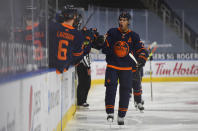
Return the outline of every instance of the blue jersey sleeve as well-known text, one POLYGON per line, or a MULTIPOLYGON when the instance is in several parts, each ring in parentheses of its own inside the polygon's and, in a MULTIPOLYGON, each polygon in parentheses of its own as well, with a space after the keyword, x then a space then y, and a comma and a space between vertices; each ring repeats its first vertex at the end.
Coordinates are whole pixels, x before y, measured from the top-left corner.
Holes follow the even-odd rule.
POLYGON ((112 52, 112 45, 113 43, 112 42, 113 38, 111 33, 111 29, 107 32, 106 37, 103 48, 102 49, 102 53, 106 54, 107 55, 111 54, 112 52))
POLYGON ((84 47, 83 43, 84 41, 84 37, 82 33, 78 32, 75 34, 75 39, 73 44, 72 47, 72 53, 73 59, 72 60, 72 64, 77 64, 83 57, 84 51, 84 47))
POLYGON ((86 31, 82 31, 82 32, 84 36, 84 43, 83 41, 84 49, 84 55, 87 55, 90 51, 93 45, 94 36, 93 33, 88 30, 86 31))
POLYGON ((135 34, 134 37, 134 49, 133 53, 135 54, 136 59, 140 58, 140 57, 146 60, 147 60, 148 56, 148 52, 146 48, 145 49, 144 44, 140 39, 140 38, 138 34, 134 33, 135 34))

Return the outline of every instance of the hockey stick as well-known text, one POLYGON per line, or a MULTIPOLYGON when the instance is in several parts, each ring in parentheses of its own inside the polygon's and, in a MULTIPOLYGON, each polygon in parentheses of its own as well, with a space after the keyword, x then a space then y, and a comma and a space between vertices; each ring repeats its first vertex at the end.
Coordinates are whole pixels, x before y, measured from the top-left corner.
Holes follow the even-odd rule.
POLYGON ((152 51, 150 53, 148 58, 148 60, 150 60, 150 58, 152 57, 153 54, 156 50, 158 46, 157 46, 157 42, 153 42, 152 45, 148 48, 148 50, 151 50, 152 49, 152 51), (153 43, 155 43, 153 44, 153 43), (152 46, 153 45, 153 46, 152 46), (153 49, 152 49, 153 48, 153 49))
POLYGON ((86 27, 86 26, 91 19, 95 12, 95 9, 94 12, 88 17, 86 22, 82 27, 82 28, 86 27))
POLYGON ((138 63, 135 57, 130 53, 129 54, 129 55, 133 60, 136 64, 137 66, 138 63))
POLYGON ((151 44, 151 46, 148 48, 150 50, 152 49, 151 53, 149 54, 148 60, 150 60, 150 87, 151 87, 151 101, 153 101, 152 74, 154 74, 152 73, 152 63, 151 63, 151 58, 153 54, 156 50, 157 49, 157 42, 155 41, 151 44), (152 48, 153 48, 153 49, 152 48))
POLYGON ((155 46, 149 55, 148 60, 150 60, 150 59, 153 55, 157 48, 157 45, 156 48, 155 46))
POLYGON ((151 61, 150 59, 150 81, 151 93, 151 101, 153 101, 153 94, 152 81, 152 68, 151 64, 152 66, 151 61))
POLYGON ((92 10, 94 11, 90 14, 85 23, 82 27, 82 29, 87 26, 87 25, 91 19, 94 14, 96 10, 92 10))

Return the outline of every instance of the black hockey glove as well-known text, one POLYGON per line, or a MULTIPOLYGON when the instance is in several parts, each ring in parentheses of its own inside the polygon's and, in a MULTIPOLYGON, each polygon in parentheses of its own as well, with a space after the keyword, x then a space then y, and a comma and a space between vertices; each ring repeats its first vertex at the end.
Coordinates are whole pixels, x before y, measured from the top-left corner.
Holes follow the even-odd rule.
POLYGON ((83 35, 84 33, 85 39, 86 40, 90 42, 92 42, 94 39, 94 35, 92 31, 91 30, 87 30, 87 28, 85 26, 82 30, 83 35))
POLYGON ((104 45, 104 36, 102 35, 100 35, 96 37, 93 42, 93 46, 92 47, 98 50, 100 50, 104 45))
POLYGON ((92 28, 89 30, 93 33, 94 39, 92 43, 92 48, 94 48, 98 50, 100 50, 102 47, 104 43, 104 36, 103 35, 99 35, 99 31, 98 33, 97 28, 92 28))
POLYGON ((93 40, 94 39, 93 34, 89 29, 88 31, 86 27, 85 27, 81 30, 84 36, 84 38, 85 38, 83 43, 84 47, 84 55, 88 54, 90 52, 92 44, 91 44, 93 40))
POLYGON ((143 53, 139 54, 139 55, 137 59, 137 63, 138 61, 137 66, 137 71, 139 67, 140 68, 141 68, 145 65, 147 58, 145 54, 146 53, 143 53))
POLYGON ((98 33, 97 28, 90 28, 90 31, 93 33, 94 37, 98 37, 99 35, 99 31, 98 33))
POLYGON ((94 35, 92 31, 91 30, 87 30, 87 29, 85 26, 82 30, 83 36, 84 34, 85 39, 83 45, 84 43, 84 47, 89 46, 87 45, 91 46, 93 45, 89 45, 94 41, 94 35))

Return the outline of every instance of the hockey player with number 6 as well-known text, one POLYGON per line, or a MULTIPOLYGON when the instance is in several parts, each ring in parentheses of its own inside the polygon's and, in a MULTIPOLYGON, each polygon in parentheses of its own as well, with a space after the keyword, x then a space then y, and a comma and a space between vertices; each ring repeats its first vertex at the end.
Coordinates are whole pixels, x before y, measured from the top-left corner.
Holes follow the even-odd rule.
POLYGON ((117 28, 111 28, 107 33, 107 35, 102 51, 106 55, 107 69, 106 67, 105 82, 106 89, 105 98, 105 103, 107 116, 107 120, 109 121, 113 121, 114 119, 114 110, 115 100, 118 82, 118 78, 119 80, 119 85, 120 83, 119 92, 119 103, 118 116, 117 121, 118 125, 124 125, 124 118, 128 109, 130 95, 130 91, 132 87, 132 68, 135 64, 135 63, 131 58, 129 55, 130 53, 137 52, 136 56, 140 66, 145 64, 145 63, 147 59, 147 55, 144 51, 144 46, 140 41, 139 35, 133 31, 129 29, 129 25, 131 17, 129 13, 125 12, 124 12, 120 14, 119 19, 119 27, 117 28))
POLYGON ((85 54, 85 51, 83 43, 84 43, 85 39, 84 35, 79 31, 76 29, 76 25, 77 27, 79 23, 79 16, 76 8, 72 7, 71 5, 67 5, 61 10, 60 14, 57 15, 56 22, 50 22, 49 29, 49 66, 55 68, 57 73, 62 73, 68 70, 69 66, 77 63, 82 59, 85 54))

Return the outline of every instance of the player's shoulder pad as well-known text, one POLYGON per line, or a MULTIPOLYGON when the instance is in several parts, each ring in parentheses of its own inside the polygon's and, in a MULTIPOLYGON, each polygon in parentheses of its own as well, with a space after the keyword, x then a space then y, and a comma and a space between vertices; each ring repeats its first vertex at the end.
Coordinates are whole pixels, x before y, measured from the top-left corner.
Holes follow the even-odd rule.
POLYGON ((113 36, 117 30, 117 28, 112 28, 108 30, 106 34, 106 36, 113 36))
POLYGON ((132 34, 133 40, 135 40, 137 42, 141 41, 140 40, 139 34, 133 31, 131 31, 131 36, 132 34))
POLYGON ((117 28, 113 28, 109 29, 107 33, 113 33, 117 31, 117 28))
POLYGON ((134 31, 131 31, 131 35, 133 35, 133 37, 138 38, 139 38, 139 34, 134 31))

